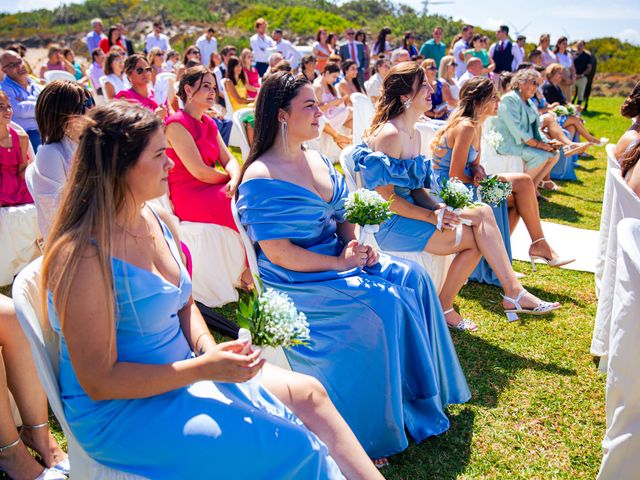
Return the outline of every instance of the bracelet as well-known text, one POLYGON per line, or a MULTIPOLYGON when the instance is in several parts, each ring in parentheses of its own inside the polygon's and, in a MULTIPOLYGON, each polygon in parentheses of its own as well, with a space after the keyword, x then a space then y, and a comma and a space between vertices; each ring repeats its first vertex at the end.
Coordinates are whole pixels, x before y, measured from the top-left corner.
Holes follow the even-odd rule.
POLYGON ((213 337, 211 333, 207 331, 205 331, 200 334, 197 338, 194 344, 194 348, 196 351, 196 355, 199 356, 203 354, 205 352, 201 349, 198 349, 198 344, 200 340, 203 336, 208 335, 213 339, 213 337))

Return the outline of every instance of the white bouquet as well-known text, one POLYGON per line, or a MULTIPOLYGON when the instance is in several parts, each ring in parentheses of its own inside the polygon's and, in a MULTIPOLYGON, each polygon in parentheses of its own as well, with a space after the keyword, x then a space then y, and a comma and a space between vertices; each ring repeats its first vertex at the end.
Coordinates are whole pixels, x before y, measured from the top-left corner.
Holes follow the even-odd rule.
POLYGON ((559 105, 553 109, 553 112, 558 116, 568 116, 569 114, 568 110, 565 106, 559 105))
POLYGON ((576 106, 568 103, 565 106, 568 115, 576 115, 578 112, 578 110, 576 106))
POLYGON ((345 201, 344 206, 346 211, 345 218, 349 223, 360 225, 359 243, 363 244, 368 233, 376 233, 379 229, 379 225, 390 218, 393 214, 390 209, 392 200, 385 200, 381 195, 374 191, 365 189, 360 189, 350 193, 345 201))
POLYGON ((498 176, 494 175, 490 175, 481 180, 478 189, 479 197, 481 201, 492 206, 497 206, 512 193, 512 183, 500 180, 498 176))
MULTIPOLYGON (((464 207, 472 207, 477 204, 473 201, 473 194, 472 190, 456 177, 449 179, 444 179, 439 194, 446 206, 446 210, 451 211, 459 215, 464 207)), ((441 209, 438 213, 437 229, 441 230, 444 213, 444 209, 441 209)), ((456 245, 460 243, 462 234, 461 226, 456 227, 456 245)), ((472 225, 471 221, 467 219, 461 219, 461 225, 472 225)))
MULTIPOLYGON (((276 291, 271 288, 268 288, 259 295, 257 288, 246 301, 241 300, 238 305, 236 318, 239 326, 238 339, 251 344, 254 350, 263 347, 281 347, 288 348, 298 345, 307 345, 309 340, 309 326, 304 313, 298 312, 294 303, 286 293, 276 291)), ((257 403, 260 380, 262 371, 246 383, 253 403, 257 403)))
POLYGON ((504 140, 503 136, 496 130, 490 129, 485 135, 485 139, 487 143, 493 150, 497 151, 500 146, 504 140))

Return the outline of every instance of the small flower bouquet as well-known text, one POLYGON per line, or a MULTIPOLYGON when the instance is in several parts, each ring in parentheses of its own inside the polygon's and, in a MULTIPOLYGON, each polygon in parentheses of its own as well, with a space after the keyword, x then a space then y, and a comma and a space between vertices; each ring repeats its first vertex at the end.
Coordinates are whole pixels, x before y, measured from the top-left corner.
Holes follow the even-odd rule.
POLYGON ((479 186, 478 191, 480 200, 485 203, 492 206, 497 206, 512 193, 512 185, 510 182, 502 181, 497 175, 490 175, 481 180, 479 186))
MULTIPOLYGON (((462 181, 455 177, 450 179, 444 179, 440 190, 439 195, 445 205, 447 210, 451 211, 459 215, 464 207, 472 207, 478 205, 473 200, 473 193, 471 188, 466 186, 462 181)), ((438 220, 436 228, 441 231, 443 219, 445 209, 441 209, 438 213, 438 220)), ((460 243, 462 234, 461 225, 456 228, 456 245, 460 243)), ((472 225, 471 221, 467 219, 461 219, 462 225, 472 225)))
MULTIPOLYGON (((276 291, 271 288, 263 289, 259 279, 257 279, 258 286, 247 300, 241 300, 238 305, 236 319, 239 326, 238 339, 251 344, 254 350, 263 347, 281 347, 288 348, 299 345, 308 345, 309 337, 309 326, 304 313, 298 312, 294 303, 286 293, 276 291), (259 289, 263 293, 258 293, 259 289)), ((246 382, 252 402, 257 405, 261 371, 255 377, 246 382)))
POLYGON ((573 115, 575 116, 578 112, 578 110, 576 106, 572 104, 566 104, 565 107, 566 110, 568 115, 573 115))
POLYGON ((391 199, 387 201, 379 194, 375 191, 364 189, 360 189, 350 193, 345 201, 344 205, 346 212, 345 217, 347 221, 360 226, 359 243, 363 245, 367 234, 378 232, 380 224, 389 219, 393 214, 390 209, 391 199))
POLYGON ((493 150, 497 151, 499 147, 500 147, 504 140, 503 136, 499 132, 495 130, 491 129, 485 135, 485 139, 487 143, 493 150))
POLYGON ((569 111, 568 110, 565 106, 559 105, 553 109, 553 112, 558 116, 567 116, 569 115, 569 111))

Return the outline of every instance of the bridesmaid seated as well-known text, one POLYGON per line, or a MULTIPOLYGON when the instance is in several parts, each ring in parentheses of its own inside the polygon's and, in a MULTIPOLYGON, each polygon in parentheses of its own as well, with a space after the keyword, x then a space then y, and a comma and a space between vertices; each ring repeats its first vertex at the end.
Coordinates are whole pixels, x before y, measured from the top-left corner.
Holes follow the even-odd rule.
POLYGON ((165 118, 168 114, 167 105, 159 105, 155 99, 153 90, 151 87, 151 76, 153 69, 149 64, 146 58, 140 54, 134 54, 127 58, 124 65, 124 69, 131 86, 129 89, 120 91, 115 97, 117 99, 125 99, 133 103, 138 103, 154 112, 161 118, 165 118))
MULTIPOLYGON (((482 135, 482 126, 488 117, 496 115, 500 99, 491 80, 483 77, 475 77, 465 82, 460 92, 460 104, 447 123, 439 130, 433 143, 434 157, 432 161, 431 184, 433 192, 438 193, 445 179, 457 178, 473 189, 475 200, 479 200, 477 194, 477 187, 486 174, 480 162, 481 154, 480 147, 482 135)), ((524 221, 532 241, 528 252, 534 269, 533 260, 539 259, 551 266, 558 267, 574 261, 574 259, 560 259, 545 240, 541 225, 535 186, 529 176, 523 173, 501 173, 499 177, 512 183, 513 194, 508 197, 506 205, 502 204, 493 208, 505 245, 510 244, 510 235, 514 230, 520 218, 524 221), (503 211, 509 212, 503 216, 503 211)))
POLYGON ((77 156, 52 229, 42 268, 43 285, 47 290, 48 318, 52 328, 60 335, 59 380, 62 401, 71 430, 84 450, 99 463, 121 471, 155 479, 220 478, 343 478, 340 469, 351 479, 381 478, 317 380, 265 364, 249 346, 237 340, 216 345, 193 301, 189 276, 179 259, 178 239, 173 236, 162 217, 145 203, 166 193, 168 173, 174 163, 165 155, 166 145, 161 120, 143 107, 116 102, 93 110, 77 150, 77 156), (246 382, 262 369, 264 373, 258 400, 252 404, 246 382))
POLYGON ((637 164, 640 159, 640 141, 638 139, 627 148, 620 158, 621 172, 622 176, 633 191, 640 197, 640 169, 637 168, 637 164))
POLYGON ((16 131, 10 125, 13 114, 11 103, 6 93, 0 90, 0 207, 32 203, 34 202, 28 190, 24 177, 26 168, 33 159, 29 158, 29 138, 25 133, 16 131))
POLYGON ((620 159, 631 145, 640 142, 640 82, 638 82, 629 96, 625 100, 620 110, 622 116, 632 120, 632 124, 626 132, 621 137, 617 143, 614 152, 615 158, 620 159))
MULTIPOLYGON (((212 223, 237 231, 231 211, 231 198, 235 193, 239 179, 240 167, 222 139, 215 122, 207 113, 213 108, 218 92, 215 77, 208 69, 201 65, 186 70, 180 82, 177 94, 184 104, 184 108, 166 119, 166 135, 169 146, 167 154, 176 165, 169 173, 169 192, 175 214, 181 221, 212 223), (222 171, 216 169, 217 164, 222 167, 222 171)), ((253 284, 250 269, 244 271, 242 278, 243 287, 246 288, 253 284)))
POLYGON ((444 411, 445 405, 466 402, 470 394, 443 316, 434 286, 426 272, 416 264, 379 255, 371 246, 358 244, 354 225, 345 221, 344 202, 348 193, 345 181, 328 159, 317 152, 305 150, 302 144, 318 136, 321 112, 311 84, 305 79, 281 72, 269 76, 262 86, 257 101, 256 114, 261 120, 257 125, 255 143, 243 168, 242 182, 238 189, 238 213, 256 247, 260 275, 265 285, 287 293, 305 314, 310 325, 311 344, 287 350, 286 355, 293 369, 319 379, 369 455, 384 464, 386 456, 400 452, 409 446, 405 430, 418 442, 448 430, 449 421, 444 411))
POLYGON ((69 472, 69 460, 49 431, 48 418, 47 398, 32 359, 31 349, 16 316, 12 301, 0 293, 0 472, 4 472, 14 479, 59 480, 66 479, 69 472), (8 391, 12 392, 23 423, 19 433, 13 420, 9 401, 8 391), (45 468, 30 455, 27 447, 38 453, 42 459, 45 468))
POLYGON ((393 195, 392 210, 397 214, 382 225, 375 238, 382 250, 416 252, 426 251, 436 255, 457 254, 450 267, 439 298, 449 326, 463 330, 474 330, 478 327, 468 319, 463 319, 453 308, 454 299, 483 255, 488 262, 504 290, 503 306, 509 320, 517 320, 517 313, 545 314, 560 307, 558 303, 544 302, 528 292, 518 281, 512 268, 492 211, 487 205, 464 210, 461 215, 446 210, 440 212, 445 206, 431 196, 426 188, 429 184, 429 164, 420 154, 420 135, 414 126, 422 113, 430 108, 432 88, 425 76, 423 69, 412 63, 403 63, 392 67, 384 82, 383 93, 376 106, 377 110, 370 129, 365 134, 365 143, 355 147, 353 158, 367 188, 374 189, 388 200, 393 195), (443 230, 437 230, 438 216, 441 215, 443 230), (471 225, 460 225, 463 219, 470 221, 471 225))

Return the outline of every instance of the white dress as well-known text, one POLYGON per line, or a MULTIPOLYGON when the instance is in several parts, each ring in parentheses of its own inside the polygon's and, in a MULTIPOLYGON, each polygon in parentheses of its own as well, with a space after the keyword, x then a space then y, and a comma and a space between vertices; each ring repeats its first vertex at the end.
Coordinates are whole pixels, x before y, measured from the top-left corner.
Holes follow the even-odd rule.
POLYGON ((451 94, 456 99, 454 100, 459 100, 459 94, 460 86, 456 80, 452 78, 451 82, 450 82, 443 78, 439 78, 439 80, 442 84, 446 84, 449 86, 451 94))
POLYGON ((112 85, 114 89, 114 96, 118 94, 120 91, 129 89, 130 85, 127 78, 123 73, 122 78, 113 73, 106 76, 106 81, 112 85))

